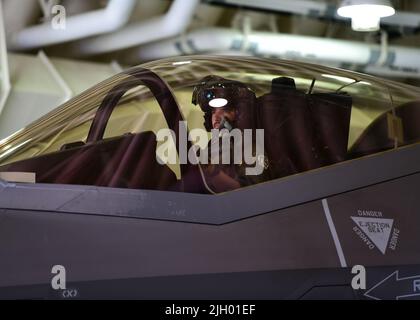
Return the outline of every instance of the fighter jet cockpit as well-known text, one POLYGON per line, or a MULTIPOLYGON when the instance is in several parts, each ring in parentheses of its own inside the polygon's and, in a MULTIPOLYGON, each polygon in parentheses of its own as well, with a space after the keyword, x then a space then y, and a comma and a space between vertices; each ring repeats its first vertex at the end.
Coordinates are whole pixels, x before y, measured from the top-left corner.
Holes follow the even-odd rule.
POLYGON ((154 190, 206 194, 217 194, 306 173, 312 170, 323 170, 350 161, 414 144, 420 141, 420 127, 416 124, 420 118, 420 89, 357 73, 310 64, 279 60, 237 57, 215 57, 202 56, 174 58, 157 61, 129 69, 101 83, 71 100, 32 124, 0 142, 0 170, 3 179, 13 182, 83 185, 114 188, 154 190))

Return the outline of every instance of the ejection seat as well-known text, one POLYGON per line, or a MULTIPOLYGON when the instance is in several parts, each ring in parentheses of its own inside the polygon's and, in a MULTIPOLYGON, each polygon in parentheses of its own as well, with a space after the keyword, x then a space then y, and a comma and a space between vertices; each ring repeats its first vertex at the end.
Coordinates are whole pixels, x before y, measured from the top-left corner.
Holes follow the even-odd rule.
POLYGON ((258 104, 259 126, 265 130, 265 149, 270 162, 272 174, 277 178, 317 168, 345 160, 347 156, 347 149, 352 101, 350 95, 338 93, 320 93, 308 94, 297 90, 293 79, 285 77, 273 78, 271 92, 258 98, 258 104))
POLYGON ((78 184, 121 188, 171 190, 177 187, 177 180, 175 175, 169 167, 159 164, 156 159, 156 149, 157 141, 154 132, 144 132, 136 134, 126 134, 112 139, 104 139, 104 134, 110 117, 115 107, 126 92, 140 85, 144 85, 148 87, 158 102, 169 126, 174 132, 178 132, 178 124, 182 117, 176 102, 170 90, 162 79, 156 74, 140 67, 126 74, 127 78, 116 85, 105 96, 95 114, 86 142, 76 142, 62 146, 60 151, 6 165, 0 168, 0 172, 34 172, 38 183, 78 184))
POLYGON ((156 160, 156 137, 152 131, 138 134, 128 134, 118 137, 85 144, 77 144, 73 147, 67 146, 60 151, 6 165, 0 168, 4 172, 34 172, 36 176, 36 182, 41 183, 90 185, 120 188, 167 190, 177 183, 176 175, 166 166, 159 165, 156 160))

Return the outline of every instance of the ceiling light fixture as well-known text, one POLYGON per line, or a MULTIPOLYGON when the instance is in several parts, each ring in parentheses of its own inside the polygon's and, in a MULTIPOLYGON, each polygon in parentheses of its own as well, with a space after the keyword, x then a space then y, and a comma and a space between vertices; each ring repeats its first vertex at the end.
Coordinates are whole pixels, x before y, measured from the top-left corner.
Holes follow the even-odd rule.
POLYGON ((356 31, 368 32, 369 31, 378 31, 380 27, 380 18, 391 16, 395 14, 395 10, 389 0, 342 0, 337 12, 338 15, 343 17, 352 19, 352 29, 356 31))

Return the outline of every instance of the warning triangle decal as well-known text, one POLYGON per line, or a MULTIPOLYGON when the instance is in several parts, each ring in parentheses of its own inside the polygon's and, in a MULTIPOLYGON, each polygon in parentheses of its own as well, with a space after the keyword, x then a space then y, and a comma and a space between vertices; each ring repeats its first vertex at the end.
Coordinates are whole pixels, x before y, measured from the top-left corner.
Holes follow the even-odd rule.
POLYGON ((372 218, 368 217, 351 217, 356 224, 369 238, 383 254, 385 254, 392 227, 394 219, 372 218))

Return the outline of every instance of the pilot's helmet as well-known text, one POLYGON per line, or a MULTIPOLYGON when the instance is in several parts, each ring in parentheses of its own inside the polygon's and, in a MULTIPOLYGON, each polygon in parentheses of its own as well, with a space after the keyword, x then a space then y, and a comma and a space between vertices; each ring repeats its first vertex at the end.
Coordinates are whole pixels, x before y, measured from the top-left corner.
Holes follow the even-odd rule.
MULTIPOLYGON (((243 83, 238 81, 227 79, 218 76, 211 75, 204 77, 194 89, 192 100, 193 105, 199 105, 204 114, 204 125, 207 131, 211 131, 212 127, 211 119, 212 117, 212 109, 217 108, 234 109, 237 113, 237 122, 241 120, 241 111, 242 107, 252 105, 255 100, 255 93, 251 90, 243 83)), ((236 123, 233 124, 236 128, 236 123)))

